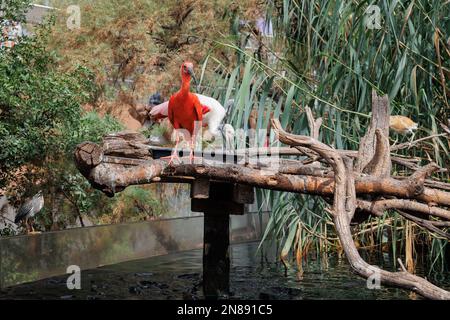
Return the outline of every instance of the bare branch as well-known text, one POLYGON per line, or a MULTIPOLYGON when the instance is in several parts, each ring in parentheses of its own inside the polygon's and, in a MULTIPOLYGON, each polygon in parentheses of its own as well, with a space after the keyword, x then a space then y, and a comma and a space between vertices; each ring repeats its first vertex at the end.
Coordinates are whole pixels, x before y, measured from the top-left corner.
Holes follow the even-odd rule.
POLYGON ((414 201, 402 199, 396 199, 378 200, 372 201, 362 200, 358 199, 357 204, 358 208, 368 211, 372 212, 375 216, 382 216, 384 212, 390 209, 402 210, 410 212, 413 212, 427 216, 429 215, 450 221, 450 211, 438 207, 432 206, 428 206, 427 204, 419 203, 414 201))
POLYGON ((413 215, 407 213, 401 210, 397 210, 397 212, 405 218, 416 223, 416 224, 420 226, 445 238, 449 240, 450 240, 450 234, 445 232, 438 228, 429 221, 428 220, 419 218, 413 215))
POLYGON ((435 134, 425 137, 415 140, 411 142, 402 143, 402 144, 395 145, 390 148, 391 152, 396 151, 407 148, 409 148, 418 144, 421 142, 431 139, 439 137, 450 136, 450 131, 449 133, 445 133, 435 134))

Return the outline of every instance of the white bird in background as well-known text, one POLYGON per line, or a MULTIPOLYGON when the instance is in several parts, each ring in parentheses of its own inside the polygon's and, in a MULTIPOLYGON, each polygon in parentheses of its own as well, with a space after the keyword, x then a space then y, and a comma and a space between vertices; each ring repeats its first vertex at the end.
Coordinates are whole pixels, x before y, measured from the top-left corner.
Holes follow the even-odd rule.
MULTIPOLYGON (((195 93, 201 104, 209 110, 203 116, 203 125, 207 125, 209 133, 216 139, 224 138, 225 145, 227 149, 231 147, 232 142, 231 142, 235 132, 232 126, 229 124, 220 125, 228 113, 234 101, 230 99, 224 108, 219 101, 211 97, 196 93, 195 93)), ((149 114, 151 118, 158 119, 168 117, 168 108, 169 102, 167 101, 155 106, 150 110, 149 114)))
POLYGON ((233 150, 234 148, 235 135, 235 131, 232 125, 228 124, 221 124, 219 128, 220 132, 222 133, 223 143, 224 150, 233 150))

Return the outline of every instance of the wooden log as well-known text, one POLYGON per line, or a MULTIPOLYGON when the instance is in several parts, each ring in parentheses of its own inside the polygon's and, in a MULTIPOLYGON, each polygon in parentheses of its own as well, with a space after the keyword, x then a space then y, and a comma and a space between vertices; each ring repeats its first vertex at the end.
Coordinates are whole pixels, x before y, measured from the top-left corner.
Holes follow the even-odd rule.
POLYGON ((97 166, 102 162, 103 156, 102 148, 95 144, 88 142, 83 142, 77 146, 75 154, 75 162, 80 172, 84 175, 89 175, 91 169, 97 166))
POLYGON ((212 182, 204 178, 194 180, 193 185, 195 185, 197 180, 199 181, 202 189, 200 192, 202 198, 191 197, 191 210, 195 212, 214 212, 214 210, 220 208, 219 212, 226 212, 229 214, 240 215, 244 214, 244 204, 249 203, 253 203, 253 188, 246 186, 237 186, 234 184, 219 182, 216 181, 212 182), (205 187, 208 186, 208 197, 205 199, 205 187), (236 197, 236 187, 242 194, 236 197), (207 183, 203 182, 207 180, 207 183))
POLYGON ((150 153, 148 149, 147 140, 142 134, 134 132, 126 131, 108 135, 103 138, 103 143, 102 148, 105 155, 121 157, 127 158, 142 159, 151 159, 150 153))
MULTIPOLYGON (((85 177, 98 189, 109 195, 119 192, 131 185, 145 184, 170 180, 180 182, 192 183, 192 178, 202 178, 230 183, 235 183, 274 190, 309 194, 328 197, 334 195, 334 177, 320 177, 304 175, 291 175, 265 170, 259 170, 237 165, 217 164, 182 164, 170 167, 167 162, 162 160, 153 160, 138 166, 128 166, 106 163, 102 163, 92 168, 90 156, 83 156, 87 145, 81 144, 75 153, 75 158, 78 166, 85 177)), ((358 197, 362 195, 377 195, 394 196, 400 198, 415 199, 422 202, 446 206, 450 206, 450 192, 427 187, 423 187, 421 194, 417 195, 418 187, 415 179, 406 179, 400 180, 392 178, 378 178, 370 176, 356 176, 355 181, 356 193, 358 197)))
POLYGON ((375 131, 375 138, 376 142, 373 157, 363 170, 363 173, 372 175, 376 177, 389 177, 391 170, 391 163, 389 147, 389 141, 388 137, 384 135, 381 129, 377 128, 375 131))
MULTIPOLYGON (((223 200, 201 199, 191 199, 191 211, 196 212, 202 212, 211 211, 211 208, 218 207, 222 209, 230 214, 235 215, 242 215, 246 212, 243 204, 236 203, 231 201, 223 200)), ((215 214, 214 213, 209 214, 215 214)))
POLYGON ((427 205, 409 200, 401 199, 381 199, 372 201, 358 200, 358 207, 365 210, 373 213, 377 216, 382 216, 384 212, 390 209, 396 209, 419 213, 425 216, 432 215, 436 217, 450 221, 450 211, 437 207, 427 205))
POLYGON ((203 290, 206 299, 216 299, 222 296, 227 296, 229 293, 230 269, 229 246, 229 215, 222 211, 218 212, 217 208, 211 211, 206 211, 204 217, 204 236, 203 259, 203 290))

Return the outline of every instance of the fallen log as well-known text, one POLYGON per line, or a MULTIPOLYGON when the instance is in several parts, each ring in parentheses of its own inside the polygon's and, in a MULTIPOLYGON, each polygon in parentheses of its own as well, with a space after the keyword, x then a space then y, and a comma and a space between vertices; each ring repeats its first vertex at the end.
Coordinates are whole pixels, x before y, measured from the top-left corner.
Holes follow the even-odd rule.
MULTIPOLYGON (((128 159, 116 158, 109 156, 105 158, 102 154, 102 147, 96 144, 86 142, 78 147, 75 152, 76 163, 85 177, 99 189, 111 196, 116 192, 120 192, 128 186, 133 185, 146 184, 176 177, 178 182, 183 182, 185 177, 187 183, 194 178, 208 178, 212 180, 244 184, 267 189, 309 194, 328 197, 334 195, 334 178, 309 175, 299 175, 285 174, 269 169, 257 169, 242 165, 232 165, 214 161, 203 160, 201 164, 181 164, 174 166, 169 166, 166 160, 157 160, 136 161, 136 159, 128 159), (95 157, 105 159, 92 161, 95 157), (88 149, 93 155, 86 154, 88 149)), ((378 195, 393 196, 401 198, 415 199, 424 203, 430 203, 445 206, 450 206, 450 192, 426 187, 422 188, 417 179, 413 175, 410 179, 380 178, 361 175, 355 179, 356 195, 378 195)))

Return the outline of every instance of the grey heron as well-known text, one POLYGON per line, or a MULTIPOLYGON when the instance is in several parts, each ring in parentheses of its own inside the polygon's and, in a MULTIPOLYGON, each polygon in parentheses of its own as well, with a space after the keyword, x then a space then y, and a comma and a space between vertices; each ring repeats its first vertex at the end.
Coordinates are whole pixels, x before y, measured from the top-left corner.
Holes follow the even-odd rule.
MULTIPOLYGON (((30 233, 28 222, 29 219, 34 217, 37 213, 41 211, 44 205, 44 199, 42 191, 40 191, 30 199, 26 200, 23 205, 19 208, 18 212, 15 218, 15 222, 16 224, 25 219, 25 224, 27 229, 27 233, 30 233)), ((32 223, 30 225, 31 233, 35 233, 32 223)))

